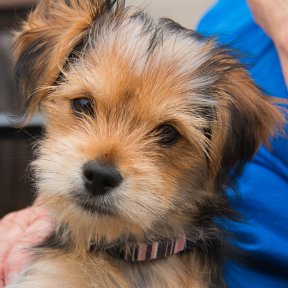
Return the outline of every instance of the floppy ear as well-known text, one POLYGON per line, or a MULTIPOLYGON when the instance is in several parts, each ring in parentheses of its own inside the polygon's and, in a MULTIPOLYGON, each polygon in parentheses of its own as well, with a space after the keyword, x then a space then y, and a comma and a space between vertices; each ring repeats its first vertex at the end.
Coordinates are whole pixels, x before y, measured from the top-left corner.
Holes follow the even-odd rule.
POLYGON ((228 180, 233 180, 234 176, 238 176, 241 172, 246 162, 252 159, 261 144, 269 145, 270 138, 278 132, 282 132, 285 121, 284 112, 282 115, 280 106, 281 100, 264 95, 249 76, 247 71, 239 65, 237 61, 228 56, 219 61, 226 61, 222 66, 223 72, 217 74, 221 75, 216 84, 215 92, 217 95, 219 106, 217 112, 215 129, 213 138, 212 149, 216 146, 216 150, 212 152, 212 160, 217 174, 218 187, 224 184, 228 185, 233 184, 228 180))
POLYGON ((42 0, 35 10, 30 15, 27 21, 23 26, 21 31, 16 34, 14 55, 16 80, 18 85, 19 94, 30 111, 35 109, 38 103, 43 99, 45 92, 43 88, 48 87, 54 84, 69 56, 83 45, 88 36, 90 26, 100 13, 113 9, 113 5, 117 2, 116 7, 123 4, 124 6, 124 1, 108 0, 42 0))

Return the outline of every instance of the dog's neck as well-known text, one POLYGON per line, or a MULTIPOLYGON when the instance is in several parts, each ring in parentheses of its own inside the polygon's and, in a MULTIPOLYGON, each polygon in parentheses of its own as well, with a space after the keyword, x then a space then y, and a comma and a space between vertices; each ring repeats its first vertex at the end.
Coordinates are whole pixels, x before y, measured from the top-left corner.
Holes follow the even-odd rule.
MULTIPOLYGON (((106 251, 112 256, 117 259, 121 259, 127 262, 141 262, 155 260, 160 259, 181 253, 190 252, 197 244, 198 240, 192 240, 187 238, 185 234, 183 234, 178 237, 170 239, 166 239, 153 242, 145 243, 137 243, 128 241, 123 243, 119 243, 111 247, 104 249, 106 251)), ((91 244, 91 251, 98 251, 103 249, 96 244, 91 244)))

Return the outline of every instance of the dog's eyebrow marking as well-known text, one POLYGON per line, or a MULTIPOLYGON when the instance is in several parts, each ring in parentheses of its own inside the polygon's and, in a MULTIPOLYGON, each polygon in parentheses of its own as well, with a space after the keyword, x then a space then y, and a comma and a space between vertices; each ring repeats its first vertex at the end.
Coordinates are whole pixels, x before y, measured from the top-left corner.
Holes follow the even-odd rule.
POLYGON ((132 89, 127 90, 124 94, 124 101, 126 104, 133 100, 135 95, 135 91, 132 89))
POLYGON ((70 0, 65 0, 65 4, 70 7, 71 7, 71 3, 70 0))

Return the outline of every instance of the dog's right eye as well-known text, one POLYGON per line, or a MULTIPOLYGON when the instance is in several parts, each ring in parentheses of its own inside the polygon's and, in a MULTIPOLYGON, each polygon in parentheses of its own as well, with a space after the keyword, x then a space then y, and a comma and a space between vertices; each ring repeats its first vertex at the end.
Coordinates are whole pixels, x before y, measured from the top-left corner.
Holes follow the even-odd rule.
POLYGON ((75 114, 80 116, 84 114, 94 116, 94 110, 92 100, 86 97, 84 97, 80 98, 72 99, 72 108, 75 114))
POLYGON ((169 124, 163 124, 158 127, 156 132, 158 137, 159 137, 158 143, 162 146, 165 147, 169 147, 173 145, 178 141, 181 136, 177 129, 171 125, 169 124))

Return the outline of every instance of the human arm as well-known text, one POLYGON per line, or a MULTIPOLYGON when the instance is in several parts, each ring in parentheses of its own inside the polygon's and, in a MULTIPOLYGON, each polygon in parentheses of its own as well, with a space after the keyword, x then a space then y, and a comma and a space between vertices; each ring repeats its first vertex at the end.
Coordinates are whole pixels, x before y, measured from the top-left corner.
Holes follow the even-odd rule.
POLYGON ((274 43, 278 53, 280 60, 284 77, 288 88, 288 0, 247 0, 253 15, 255 22, 270 36, 274 43))

